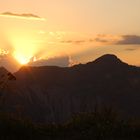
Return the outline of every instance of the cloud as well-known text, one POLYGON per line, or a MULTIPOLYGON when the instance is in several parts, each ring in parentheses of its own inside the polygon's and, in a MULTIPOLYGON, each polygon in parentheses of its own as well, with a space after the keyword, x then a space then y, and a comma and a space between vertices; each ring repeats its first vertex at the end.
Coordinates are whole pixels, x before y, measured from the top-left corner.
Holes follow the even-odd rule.
POLYGON ((65 40, 61 41, 61 43, 70 44, 75 44, 80 45, 84 43, 93 43, 108 44, 114 44, 117 40, 118 42, 118 38, 122 38, 120 36, 110 35, 103 35, 105 34, 101 35, 100 34, 98 35, 97 35, 91 38, 81 39, 74 39, 76 40, 73 39, 69 40, 65 40))
POLYGON ((128 51, 135 51, 137 49, 135 48, 128 48, 124 50, 128 51))
POLYGON ((86 43, 88 41, 86 40, 63 40, 65 41, 61 41, 61 43, 65 43, 68 44, 66 43, 71 44, 79 44, 86 43))
POLYGON ((116 43, 116 44, 121 45, 133 45, 131 44, 136 45, 140 45, 140 36, 136 35, 122 35, 124 36, 120 36, 123 38, 116 43))
POLYGON ((79 45, 85 43, 100 43, 100 45, 140 45, 140 36, 136 35, 112 35, 105 34, 101 35, 97 35, 91 38, 87 39, 79 40, 81 39, 69 40, 65 40, 61 41, 61 43, 70 44, 77 44, 79 45))
POLYGON ((106 43, 110 41, 102 38, 96 38, 93 40, 90 41, 102 42, 100 43, 106 43))
POLYGON ((70 58, 67 56, 63 56, 59 57, 55 57, 47 59, 44 59, 38 60, 34 62, 30 62, 29 65, 34 66, 53 66, 68 67, 70 64, 70 58))
POLYGON ((8 17, 19 18, 25 19, 29 20, 27 19, 32 20, 45 20, 45 19, 40 17, 40 16, 30 13, 26 13, 20 14, 9 12, 3 12, 5 13, 1 13, 0 16, 8 17))

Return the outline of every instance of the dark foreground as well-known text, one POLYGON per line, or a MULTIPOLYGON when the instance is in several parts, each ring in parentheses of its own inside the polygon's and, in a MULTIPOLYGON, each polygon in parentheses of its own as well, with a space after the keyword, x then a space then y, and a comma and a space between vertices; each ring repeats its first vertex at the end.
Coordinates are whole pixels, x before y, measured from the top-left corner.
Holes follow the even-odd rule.
POLYGON ((53 124, 42 124, 32 123, 32 122, 26 119, 22 119, 5 113, 1 113, 0 116, 0 140, 35 140, 35 139, 42 140, 135 140, 140 139, 140 124, 138 120, 129 120, 125 121, 119 118, 112 110, 108 109, 107 111, 107 109, 99 113, 95 109, 95 113, 81 113, 78 115, 76 115, 70 120, 67 123, 59 125, 53 124))

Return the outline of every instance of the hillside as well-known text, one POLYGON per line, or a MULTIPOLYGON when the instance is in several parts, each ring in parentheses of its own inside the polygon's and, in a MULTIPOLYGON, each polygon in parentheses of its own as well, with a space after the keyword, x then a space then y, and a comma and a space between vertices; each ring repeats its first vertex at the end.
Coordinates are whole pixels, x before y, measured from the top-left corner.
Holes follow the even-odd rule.
POLYGON ((131 66, 121 61, 120 59, 113 55, 107 54, 95 60, 95 61, 84 64, 77 65, 69 68, 62 68, 54 66, 32 67, 27 66, 22 68, 14 74, 16 76, 17 80, 8 84, 8 88, 4 92, 4 100, 2 105, 5 111, 14 112, 20 116, 24 116, 32 119, 37 122, 47 122, 45 123, 53 122, 57 123, 59 122, 63 122, 71 118, 72 115, 82 112, 94 112, 96 107, 100 110, 103 108, 112 108, 124 117, 140 117, 140 111, 139 113, 140 105, 140 67, 131 66))

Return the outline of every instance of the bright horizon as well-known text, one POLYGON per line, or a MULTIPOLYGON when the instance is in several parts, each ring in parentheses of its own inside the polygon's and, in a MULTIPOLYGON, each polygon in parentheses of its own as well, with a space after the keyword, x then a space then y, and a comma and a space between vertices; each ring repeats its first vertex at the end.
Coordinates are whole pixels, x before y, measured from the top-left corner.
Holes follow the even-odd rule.
POLYGON ((108 53, 117 55, 121 59, 126 63, 139 66, 140 64, 140 31, 139 27, 140 23, 140 7, 139 9, 140 1, 138 0, 77 0, 36 0, 32 1, 20 0, 0 0, 0 39, 1 37, 0 46, 0 65, 5 67, 11 71, 16 71, 20 67, 25 64, 29 63, 37 66, 44 65, 49 65, 68 66, 79 63, 85 63, 91 61, 104 54, 108 53))

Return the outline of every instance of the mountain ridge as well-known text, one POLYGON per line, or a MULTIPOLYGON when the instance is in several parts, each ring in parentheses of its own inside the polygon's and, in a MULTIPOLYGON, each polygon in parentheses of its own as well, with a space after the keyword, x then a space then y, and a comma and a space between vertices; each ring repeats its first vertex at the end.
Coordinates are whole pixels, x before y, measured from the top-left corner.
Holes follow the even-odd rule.
POLYGON ((88 65, 100 63, 106 63, 104 64, 112 63, 117 64, 118 63, 128 65, 128 64, 120 60, 116 55, 110 54, 106 54, 102 56, 94 60, 95 61, 88 62, 84 64, 78 64, 70 67, 66 67, 52 66, 32 66, 26 65, 28 66, 23 66, 16 72, 14 73, 18 73, 19 71, 23 71, 25 68, 25 70, 34 69, 43 68, 41 69, 46 68, 54 69, 52 68, 56 69, 60 68, 60 69, 75 68, 76 67, 88 65))
POLYGON ((71 118, 75 114, 81 112, 92 112, 95 110, 95 106, 98 106, 99 109, 106 107, 111 107, 121 113, 120 114, 125 117, 140 117, 140 111, 139 113, 140 105, 140 67, 131 66, 123 62, 114 55, 105 55, 92 62, 86 64, 82 64, 71 67, 66 67, 64 68, 52 66, 34 67, 25 67, 21 68, 18 72, 14 74, 16 76, 17 80, 9 84, 6 94, 5 100, 6 104, 3 105, 6 111, 11 111, 17 113, 16 107, 19 106, 22 108, 20 112, 23 116, 27 116, 31 118, 36 122, 49 123, 54 121, 58 123, 66 121, 71 118))

